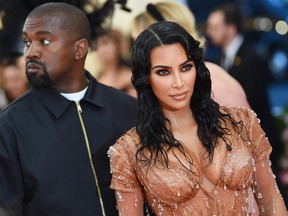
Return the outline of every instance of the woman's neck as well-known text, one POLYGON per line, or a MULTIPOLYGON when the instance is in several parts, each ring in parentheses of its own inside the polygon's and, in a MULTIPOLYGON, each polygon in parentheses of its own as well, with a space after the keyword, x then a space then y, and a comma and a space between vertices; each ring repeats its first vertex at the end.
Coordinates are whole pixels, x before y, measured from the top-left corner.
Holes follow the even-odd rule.
POLYGON ((192 112, 190 108, 187 109, 179 111, 175 111, 169 112, 171 111, 165 111, 165 117, 170 120, 172 132, 179 132, 189 130, 194 127, 198 125, 197 124, 193 116, 192 112))
POLYGON ((112 74, 116 74, 120 69, 118 68, 120 68, 118 64, 119 63, 113 62, 111 62, 102 66, 102 71, 103 73, 112 74))

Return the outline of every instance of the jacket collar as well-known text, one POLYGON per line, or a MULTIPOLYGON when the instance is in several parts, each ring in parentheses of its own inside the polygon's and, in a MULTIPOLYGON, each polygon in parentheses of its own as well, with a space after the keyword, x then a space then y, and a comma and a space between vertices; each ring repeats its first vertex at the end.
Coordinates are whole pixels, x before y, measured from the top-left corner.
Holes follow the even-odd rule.
MULTIPOLYGON (((56 118, 60 117, 65 111, 71 103, 74 103, 74 101, 71 101, 62 96, 59 92, 54 89, 55 88, 50 87, 50 88, 41 89, 31 88, 32 95, 34 95, 42 105, 46 107, 56 118)), ((87 71, 84 73, 89 81, 87 92, 86 92, 82 101, 85 101, 99 107, 104 107, 104 94, 100 85, 92 75, 87 71)))

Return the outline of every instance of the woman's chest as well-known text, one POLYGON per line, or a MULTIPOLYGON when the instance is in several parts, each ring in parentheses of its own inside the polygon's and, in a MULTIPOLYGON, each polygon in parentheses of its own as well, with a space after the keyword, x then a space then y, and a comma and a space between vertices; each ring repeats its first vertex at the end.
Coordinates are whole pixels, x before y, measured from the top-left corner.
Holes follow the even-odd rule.
POLYGON ((168 203, 179 202, 179 203, 184 202, 188 199, 194 198, 199 190, 203 190, 209 194, 217 187, 221 187, 232 190, 242 190, 251 186, 254 165, 251 150, 242 142, 237 143, 232 143, 232 150, 228 151, 225 145, 215 150, 213 160, 210 164, 204 159, 206 155, 196 156, 191 153, 189 158, 181 157, 169 154, 169 168, 152 164, 147 171, 147 169, 138 170, 138 177, 151 197, 155 197, 168 203))

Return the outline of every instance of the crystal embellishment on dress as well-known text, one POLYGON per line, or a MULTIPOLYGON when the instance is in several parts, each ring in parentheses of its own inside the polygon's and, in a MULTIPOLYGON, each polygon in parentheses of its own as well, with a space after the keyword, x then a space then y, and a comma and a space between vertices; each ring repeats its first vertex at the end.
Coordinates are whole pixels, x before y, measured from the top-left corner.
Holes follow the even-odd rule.
POLYGON ((232 151, 232 146, 227 143, 226 142, 226 147, 227 151, 232 151))

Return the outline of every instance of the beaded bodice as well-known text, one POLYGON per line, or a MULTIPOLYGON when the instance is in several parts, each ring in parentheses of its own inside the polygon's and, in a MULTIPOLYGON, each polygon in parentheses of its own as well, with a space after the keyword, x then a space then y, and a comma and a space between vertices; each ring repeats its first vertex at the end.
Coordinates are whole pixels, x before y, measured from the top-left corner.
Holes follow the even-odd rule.
MULTIPOLYGON (((111 161, 111 168, 113 175, 111 187, 117 190, 120 197, 122 192, 129 192, 133 193, 140 190, 144 196, 153 212, 157 215, 228 215, 259 215, 259 212, 269 211, 264 204, 269 197, 265 197, 265 189, 261 187, 263 179, 271 181, 273 191, 280 200, 282 199, 272 173, 270 166, 269 155, 272 149, 253 111, 240 108, 229 110, 236 120, 242 120, 249 132, 242 135, 232 133, 229 138, 231 142, 231 149, 226 150, 222 161, 214 161, 222 165, 219 173, 218 180, 212 189, 207 189, 202 183, 202 175, 191 171, 185 165, 185 161, 174 160, 170 160, 168 168, 159 166, 142 167, 140 163, 136 163, 135 155, 138 148, 139 138, 133 128, 119 139, 115 145, 109 149, 109 153, 111 161)), ((135 205, 137 205, 137 197, 135 197, 135 205)))

